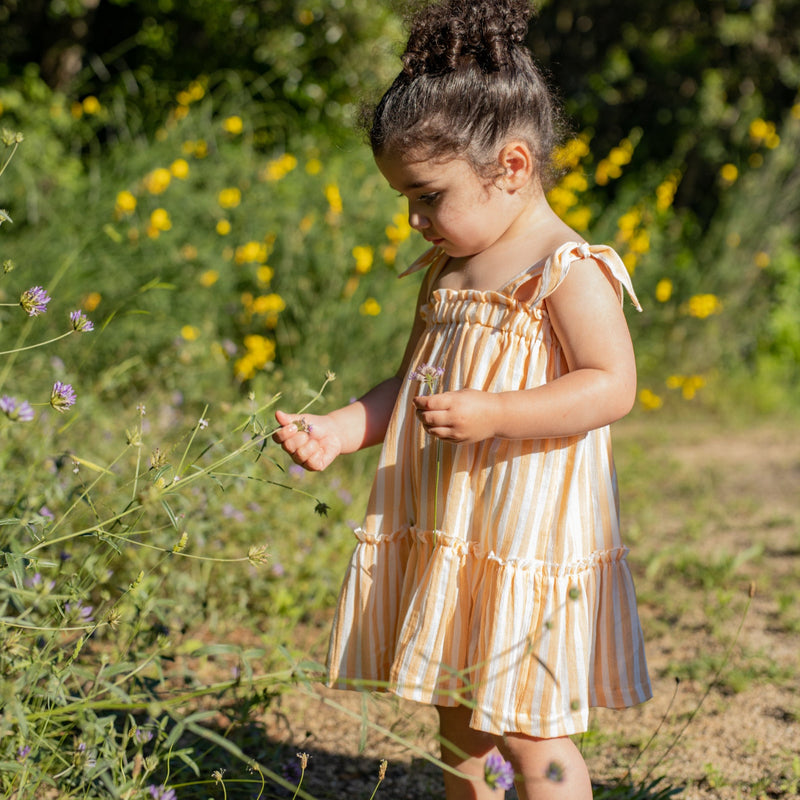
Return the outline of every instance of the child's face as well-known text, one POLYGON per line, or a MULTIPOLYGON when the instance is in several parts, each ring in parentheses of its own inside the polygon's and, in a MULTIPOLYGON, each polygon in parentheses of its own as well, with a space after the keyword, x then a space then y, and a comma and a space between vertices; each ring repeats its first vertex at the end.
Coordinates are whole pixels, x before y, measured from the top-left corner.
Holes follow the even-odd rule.
POLYGON ((390 185, 409 200, 409 224, 434 245, 442 247, 447 254, 453 257, 466 257, 482 252, 496 242, 508 228, 511 222, 507 195, 498 185, 479 176, 467 160, 458 157, 446 160, 413 160, 384 154, 376 159, 378 167, 390 185))

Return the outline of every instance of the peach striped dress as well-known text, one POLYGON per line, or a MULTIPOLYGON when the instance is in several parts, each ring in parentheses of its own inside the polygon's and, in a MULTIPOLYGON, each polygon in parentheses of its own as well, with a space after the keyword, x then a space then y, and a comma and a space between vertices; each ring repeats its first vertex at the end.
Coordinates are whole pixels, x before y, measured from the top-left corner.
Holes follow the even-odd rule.
MULTIPOLYGON (((542 738, 586 731, 590 706, 623 707, 643 702, 651 695, 633 583, 619 534, 617 485, 608 427, 566 438, 519 440, 491 439, 467 446, 438 442, 427 435, 413 413, 412 397, 423 392, 419 382, 407 380, 401 388, 388 428, 363 527, 355 531, 358 540, 341 592, 329 649, 329 683, 334 687, 388 690, 413 701, 448 706, 464 703, 472 708, 471 727, 493 733, 522 732, 542 738)), ((611 248, 570 243, 559 248, 543 265, 528 270, 499 291, 434 289, 421 311, 427 325, 413 358, 411 371, 425 363, 445 369, 436 391, 470 388, 491 392, 532 388, 557 378, 568 369, 543 301, 562 282, 573 260, 590 257, 611 278, 622 302, 624 287, 639 308, 625 265, 611 248), (514 297, 524 284, 526 302, 514 297)), ((429 267, 425 282, 431 288, 447 260, 447 255, 434 248, 409 269, 429 267)))

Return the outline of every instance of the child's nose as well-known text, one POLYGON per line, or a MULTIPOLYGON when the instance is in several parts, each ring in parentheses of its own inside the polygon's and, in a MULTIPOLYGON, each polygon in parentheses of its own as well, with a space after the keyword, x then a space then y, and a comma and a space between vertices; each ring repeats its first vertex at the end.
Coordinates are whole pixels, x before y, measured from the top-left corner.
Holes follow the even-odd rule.
POLYGON ((425 216, 414 210, 409 210, 409 225, 416 230, 422 230, 430 226, 430 220, 425 216))

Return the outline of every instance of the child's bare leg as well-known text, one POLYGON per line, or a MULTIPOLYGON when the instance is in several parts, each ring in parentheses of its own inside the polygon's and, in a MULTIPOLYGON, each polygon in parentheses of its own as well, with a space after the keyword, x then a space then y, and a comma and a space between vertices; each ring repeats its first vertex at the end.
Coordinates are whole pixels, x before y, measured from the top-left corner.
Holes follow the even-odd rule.
POLYGON ((540 739, 516 733, 494 738, 501 753, 513 766, 517 776, 516 787, 520 800, 591 800, 592 792, 588 769, 578 749, 568 737, 540 739))
POLYGON ((447 800, 499 800, 505 796, 505 791, 490 788, 484 781, 484 768, 486 757, 495 750, 495 738, 489 734, 469 728, 470 709, 464 706, 455 707, 437 707, 440 721, 441 753, 442 761, 467 776, 462 778, 447 771, 443 773, 447 800))

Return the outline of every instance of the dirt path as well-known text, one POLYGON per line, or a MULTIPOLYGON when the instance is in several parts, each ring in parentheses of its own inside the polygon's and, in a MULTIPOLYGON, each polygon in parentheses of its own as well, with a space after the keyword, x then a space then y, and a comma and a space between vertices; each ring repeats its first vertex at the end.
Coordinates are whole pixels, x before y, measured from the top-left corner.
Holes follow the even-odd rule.
MULTIPOLYGON (((632 565, 636 574, 655 697, 644 706, 623 712, 596 711, 592 728, 581 742, 595 782, 609 786, 631 769, 635 782, 665 776, 664 785, 683 786, 685 800, 800 797, 800 479, 800 431, 762 425, 752 430, 708 430, 706 426, 675 425, 644 441, 636 423, 621 425, 616 435, 623 502, 631 507, 632 565), (647 751, 639 752, 656 733, 647 751)), ((271 741, 284 748, 287 774, 291 774, 298 749, 312 753, 304 787, 318 798, 369 797, 376 783, 379 760, 391 762, 378 798, 441 798, 438 771, 420 755, 436 750, 434 713, 430 709, 388 699, 325 691, 317 686, 310 695, 301 689, 275 700, 262 720, 271 741), (363 726, 365 716, 383 730, 363 726)))

